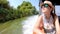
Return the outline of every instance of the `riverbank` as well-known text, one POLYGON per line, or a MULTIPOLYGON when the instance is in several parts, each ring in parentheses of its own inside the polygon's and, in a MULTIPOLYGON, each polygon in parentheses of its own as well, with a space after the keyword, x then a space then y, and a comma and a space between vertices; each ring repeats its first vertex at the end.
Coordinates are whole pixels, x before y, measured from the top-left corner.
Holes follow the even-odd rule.
POLYGON ((24 18, 21 18, 13 20, 8 21, 4 23, 1 23, 0 26, 0 34, 22 34, 22 21, 26 19, 26 17, 22 17, 24 18))

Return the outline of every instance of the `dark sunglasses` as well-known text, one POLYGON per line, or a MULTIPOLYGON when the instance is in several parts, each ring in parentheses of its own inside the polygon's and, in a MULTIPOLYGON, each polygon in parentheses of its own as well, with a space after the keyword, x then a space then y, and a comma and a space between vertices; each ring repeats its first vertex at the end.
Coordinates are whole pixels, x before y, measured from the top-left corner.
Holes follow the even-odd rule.
MULTIPOLYGON (((47 8, 49 7, 52 8, 48 5, 50 4, 46 4, 46 3, 42 5, 43 6, 47 8)), ((41 8, 42 8, 43 7, 41 7, 41 8)))

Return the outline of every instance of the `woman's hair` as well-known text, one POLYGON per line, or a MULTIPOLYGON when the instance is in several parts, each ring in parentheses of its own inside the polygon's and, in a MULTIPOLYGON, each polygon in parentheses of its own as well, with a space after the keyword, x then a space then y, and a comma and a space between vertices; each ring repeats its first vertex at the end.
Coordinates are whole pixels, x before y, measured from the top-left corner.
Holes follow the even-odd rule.
POLYGON ((55 24, 55 14, 56 16, 55 11, 54 9, 54 13, 52 9, 51 14, 52 16, 54 21, 53 22, 54 26, 55 24))

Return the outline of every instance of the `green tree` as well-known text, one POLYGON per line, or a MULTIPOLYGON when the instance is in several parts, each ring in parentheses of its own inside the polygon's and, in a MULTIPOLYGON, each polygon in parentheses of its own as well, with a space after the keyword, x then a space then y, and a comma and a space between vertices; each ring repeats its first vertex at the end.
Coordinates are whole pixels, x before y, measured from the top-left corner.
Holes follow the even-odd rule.
POLYGON ((22 16, 27 16, 35 14, 36 10, 37 9, 33 6, 32 5, 30 2, 23 1, 23 3, 17 7, 21 12, 22 14, 22 16))
POLYGON ((0 0, 0 8, 4 8, 7 9, 5 8, 9 9, 10 8, 9 3, 7 0, 0 0))
POLYGON ((11 7, 9 6, 9 2, 6 0, 0 0, 0 23, 2 21, 3 22, 7 20, 14 19, 12 17, 14 12, 12 11, 14 11, 13 7, 11 7))
POLYGON ((3 8, 0 8, 0 22, 3 21, 5 21, 5 17, 7 16, 8 12, 8 10, 3 8))

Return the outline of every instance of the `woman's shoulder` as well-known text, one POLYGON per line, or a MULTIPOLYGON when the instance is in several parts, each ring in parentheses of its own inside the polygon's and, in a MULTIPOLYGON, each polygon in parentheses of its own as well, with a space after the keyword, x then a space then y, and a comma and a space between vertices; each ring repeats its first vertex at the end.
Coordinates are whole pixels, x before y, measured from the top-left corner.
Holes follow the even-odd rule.
POLYGON ((39 17, 38 15, 38 20, 41 21, 43 20, 43 16, 41 14, 39 17))
POLYGON ((43 27, 39 25, 43 24, 42 23, 42 15, 39 15, 35 25, 35 27, 43 27))
POLYGON ((38 18, 42 19, 43 17, 43 15, 39 15, 38 18))

